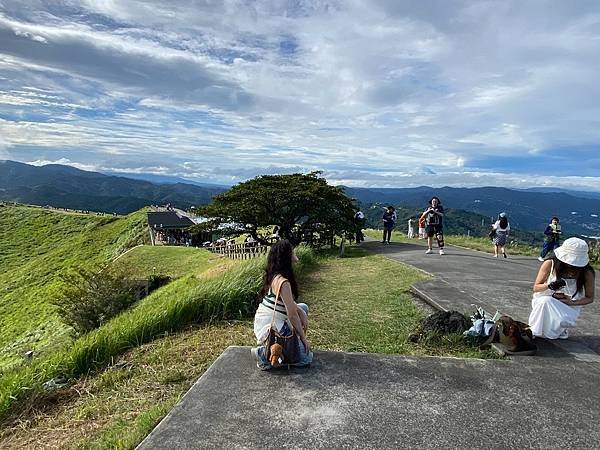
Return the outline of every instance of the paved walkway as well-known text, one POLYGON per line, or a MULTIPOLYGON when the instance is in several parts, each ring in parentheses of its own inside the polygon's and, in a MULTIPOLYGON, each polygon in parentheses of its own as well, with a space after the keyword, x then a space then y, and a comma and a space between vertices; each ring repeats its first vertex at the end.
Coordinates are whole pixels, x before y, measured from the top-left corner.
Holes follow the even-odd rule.
MULTIPOLYGON (((472 304, 483 305, 487 311, 495 312, 497 310, 519 320, 527 322, 531 306, 532 286, 541 263, 534 257, 508 255, 508 259, 494 258, 492 254, 446 245, 446 254, 442 257, 436 252, 425 255, 425 244, 416 240, 414 244, 400 243, 385 245, 375 241, 369 241, 362 244, 371 251, 381 253, 391 258, 412 265, 434 276, 432 280, 416 284, 413 290, 420 296, 441 309, 473 312, 472 304)), ((596 276, 596 301, 589 305, 584 306, 576 327, 571 333, 568 341, 553 341, 554 344, 583 358, 596 356, 600 363, 600 314, 600 276, 596 276)))

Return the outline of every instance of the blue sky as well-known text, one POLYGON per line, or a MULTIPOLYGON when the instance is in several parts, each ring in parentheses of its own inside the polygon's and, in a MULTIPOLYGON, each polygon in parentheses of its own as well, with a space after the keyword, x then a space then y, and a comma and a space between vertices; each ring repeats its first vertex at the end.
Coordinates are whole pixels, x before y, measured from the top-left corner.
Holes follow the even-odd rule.
POLYGON ((425 185, 530 187, 545 186, 600 191, 600 3, 593 1, 407 1, 395 0, 279 1, 219 0, 160 2, 145 0, 18 1, 0 0, 0 158, 37 164, 62 163, 89 170, 173 175, 206 182, 233 184, 261 174, 321 170, 331 183, 355 186, 404 187, 425 185))

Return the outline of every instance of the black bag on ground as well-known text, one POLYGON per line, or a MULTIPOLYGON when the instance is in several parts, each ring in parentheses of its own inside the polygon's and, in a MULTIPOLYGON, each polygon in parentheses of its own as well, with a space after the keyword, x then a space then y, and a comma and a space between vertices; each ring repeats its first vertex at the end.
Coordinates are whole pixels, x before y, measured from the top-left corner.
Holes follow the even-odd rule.
POLYGON ((462 334, 465 331, 469 329, 471 325, 470 320, 461 313, 457 311, 439 311, 425 318, 422 323, 422 329, 425 333, 429 332, 450 333, 462 334))

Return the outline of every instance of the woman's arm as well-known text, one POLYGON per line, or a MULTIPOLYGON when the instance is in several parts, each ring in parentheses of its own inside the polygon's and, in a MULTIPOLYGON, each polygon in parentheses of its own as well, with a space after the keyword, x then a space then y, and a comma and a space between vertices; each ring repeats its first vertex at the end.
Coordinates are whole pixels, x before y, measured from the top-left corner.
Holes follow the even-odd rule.
POLYGON ((548 289, 547 281, 550 274, 551 269, 552 265, 552 260, 546 260, 541 266, 538 272, 533 288, 533 292, 542 292, 548 289))
POLYGON ((585 297, 579 299, 574 301, 564 301, 562 302, 572 306, 581 306, 589 304, 594 301, 595 291, 595 273, 589 270, 586 270, 585 279, 584 285, 585 297))
POLYGON ((285 306, 288 319, 293 327, 295 332, 304 345, 307 352, 310 351, 310 345, 305 336, 303 324, 298 312, 299 308, 294 300, 289 281, 284 280, 280 289, 280 298, 282 299, 285 306))

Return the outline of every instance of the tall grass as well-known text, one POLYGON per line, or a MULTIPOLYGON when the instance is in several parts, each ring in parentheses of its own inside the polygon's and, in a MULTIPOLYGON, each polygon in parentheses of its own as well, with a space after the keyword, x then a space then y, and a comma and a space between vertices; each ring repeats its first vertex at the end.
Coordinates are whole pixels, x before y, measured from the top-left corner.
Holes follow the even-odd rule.
MULTIPOLYGON (((145 298, 134 308, 118 316, 102 327, 76 340, 70 349, 58 353, 46 360, 5 374, 0 380, 0 417, 6 414, 17 400, 31 399, 43 395, 43 383, 59 375, 72 379, 105 366, 115 357, 132 347, 136 347, 157 337, 183 328, 191 324, 215 320, 247 317, 254 313, 257 303, 257 293, 261 286, 265 257, 241 263, 215 277, 203 281, 187 276, 175 281, 145 298)), ((300 274, 316 262, 315 256, 309 248, 299 248, 297 252, 300 261, 297 268, 300 274)))

